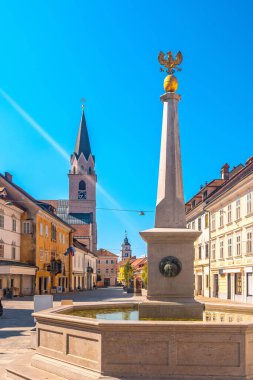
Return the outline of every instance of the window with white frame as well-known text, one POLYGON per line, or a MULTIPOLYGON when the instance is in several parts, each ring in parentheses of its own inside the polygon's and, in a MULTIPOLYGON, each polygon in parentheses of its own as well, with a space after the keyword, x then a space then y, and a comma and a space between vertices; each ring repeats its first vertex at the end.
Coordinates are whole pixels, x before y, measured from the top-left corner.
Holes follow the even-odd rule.
POLYGON ((253 248, 252 242, 253 234, 252 229, 248 230, 247 229, 246 236, 246 252, 247 254, 252 253, 252 246, 253 248))
POLYGON ((195 221, 193 221, 192 224, 192 229, 195 230, 195 221))
POLYGON ((43 223, 40 223, 40 236, 43 236, 43 223))
POLYGON ((205 215, 205 228, 208 228, 209 226, 209 216, 207 212, 205 215))
POLYGON ((216 226, 216 214, 214 214, 216 213, 212 214, 211 219, 211 229, 214 230, 215 230, 216 226))
POLYGON ((41 248, 39 252, 40 260, 41 261, 43 261, 43 251, 41 248))
POLYGON ((247 195, 247 215, 251 214, 252 212, 252 192, 248 192, 247 195))
POLYGON ((220 240, 220 259, 223 259, 224 257, 224 241, 222 240, 220 240))
POLYGON ((202 258, 202 248, 200 245, 198 248, 198 259, 201 260, 202 258))
POLYGON ((29 234, 31 232, 30 221, 24 221, 23 224, 23 230, 24 234, 29 234))
POLYGON ((228 236, 227 243, 228 255, 227 253, 228 257, 232 257, 232 236, 228 236))
POLYGON ((239 219, 240 219, 241 215, 241 201, 239 197, 236 201, 236 220, 239 219))
POLYGON ((232 204, 230 204, 232 203, 228 204, 227 209, 227 223, 231 223, 232 219, 232 204))
POLYGON ((199 217, 198 220, 198 230, 201 231, 201 217, 199 217))
POLYGON ((209 243, 206 243, 205 246, 205 258, 208 259, 209 257, 209 243))
POLYGON ((12 220, 12 231, 15 232, 16 232, 17 222, 16 224, 16 220, 14 217, 12 220))
POLYGON ((0 258, 3 258, 4 256, 4 244, 2 243, 0 243, 0 258))
POLYGON ((241 255, 241 235, 238 234, 236 237, 236 255, 239 256, 241 255))
POLYGON ((48 225, 45 225, 45 236, 48 237, 48 233, 49 229, 48 231, 48 225))
POLYGON ((215 260, 216 256, 216 243, 214 242, 212 242, 211 247, 212 255, 212 259, 215 260))
POLYGON ((13 244, 11 248, 11 259, 14 260, 16 259, 16 248, 13 244))
POLYGON ((224 225, 224 212, 222 208, 220 211, 220 227, 223 227, 224 225))

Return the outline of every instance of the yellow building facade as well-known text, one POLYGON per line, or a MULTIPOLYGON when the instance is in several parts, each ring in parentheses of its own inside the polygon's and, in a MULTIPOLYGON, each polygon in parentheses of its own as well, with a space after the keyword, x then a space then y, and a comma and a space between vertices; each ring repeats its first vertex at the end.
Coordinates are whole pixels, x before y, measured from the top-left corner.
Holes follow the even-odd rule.
POLYGON ((58 219, 56 219, 49 215, 40 211, 36 216, 36 265, 38 268, 36 275, 36 286, 35 290, 36 294, 42 294, 56 292, 69 291, 71 288, 71 279, 72 255, 64 255, 70 245, 72 245, 71 228, 64 224, 58 219))

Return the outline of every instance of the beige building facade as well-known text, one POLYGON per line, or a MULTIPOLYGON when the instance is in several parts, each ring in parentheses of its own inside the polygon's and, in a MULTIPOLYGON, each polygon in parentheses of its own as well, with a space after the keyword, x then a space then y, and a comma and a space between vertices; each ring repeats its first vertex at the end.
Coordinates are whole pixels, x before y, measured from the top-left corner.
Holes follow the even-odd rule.
POLYGON ((74 243, 75 251, 74 255, 72 258, 73 262, 72 273, 72 286, 73 290, 89 290, 93 289, 96 284, 96 279, 97 275, 96 273, 97 259, 96 255, 87 249, 85 245, 79 242, 78 240, 74 239, 74 243))
POLYGON ((98 286, 116 286, 117 284, 117 275, 118 265, 117 263, 118 255, 115 254, 105 249, 100 249, 96 252, 97 254, 97 277, 98 281, 97 282, 98 286))
POLYGON ((201 231, 201 235, 195 242, 195 260, 194 264, 195 284, 195 294, 248 303, 253 303, 253 182, 253 156, 243 165, 239 165, 230 172, 228 164, 224 165, 221 171, 221 179, 213 181, 218 186, 211 188, 212 183, 208 184, 186 204, 187 227, 201 231))

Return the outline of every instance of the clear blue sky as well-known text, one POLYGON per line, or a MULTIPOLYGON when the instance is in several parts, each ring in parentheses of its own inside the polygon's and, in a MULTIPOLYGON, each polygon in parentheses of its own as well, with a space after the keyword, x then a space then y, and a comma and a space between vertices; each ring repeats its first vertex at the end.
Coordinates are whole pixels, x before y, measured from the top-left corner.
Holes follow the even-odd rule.
MULTIPOLYGON (((86 116, 93 153, 96 157, 96 167, 99 183, 112 199, 97 192, 97 207, 155 210, 160 143, 162 108, 159 98, 163 91, 164 74, 160 73, 157 58, 159 51, 182 51, 184 56, 183 71, 178 74, 179 92, 182 96, 180 107, 180 131, 184 179, 185 199, 189 199, 204 182, 218 177, 221 166, 226 162, 233 166, 245 161, 253 152, 253 124, 252 101, 253 75, 252 67, 253 53, 253 25, 252 20, 253 2, 244 0, 194 1, 130 1, 44 0, 38 1, 0 0, 0 87, 70 155, 73 151, 81 113, 80 98, 86 98, 86 116)), ((38 199, 62 199, 68 197, 68 161, 0 94, 0 172, 9 171, 14 175, 14 181, 38 199)), ((135 254, 140 255, 146 252, 146 247, 137 232, 154 226, 154 213, 142 217, 135 213, 103 211, 98 211, 98 235, 99 247, 104 247, 118 253, 126 228, 135 254)))

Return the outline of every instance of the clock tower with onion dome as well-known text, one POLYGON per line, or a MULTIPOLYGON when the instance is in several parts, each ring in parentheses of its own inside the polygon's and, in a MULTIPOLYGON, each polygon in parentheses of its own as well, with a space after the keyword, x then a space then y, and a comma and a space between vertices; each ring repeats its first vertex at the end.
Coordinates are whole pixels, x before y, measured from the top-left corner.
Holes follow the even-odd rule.
POLYGON ((77 239, 86 244, 89 249, 95 252, 97 248, 96 206, 96 187, 97 177, 95 171, 95 157, 92 155, 87 126, 84 111, 84 106, 82 106, 82 111, 80 123, 74 151, 70 158, 71 168, 68 175, 69 179, 69 200, 68 204, 69 208, 69 218, 69 222, 76 230, 73 234, 77 239))

